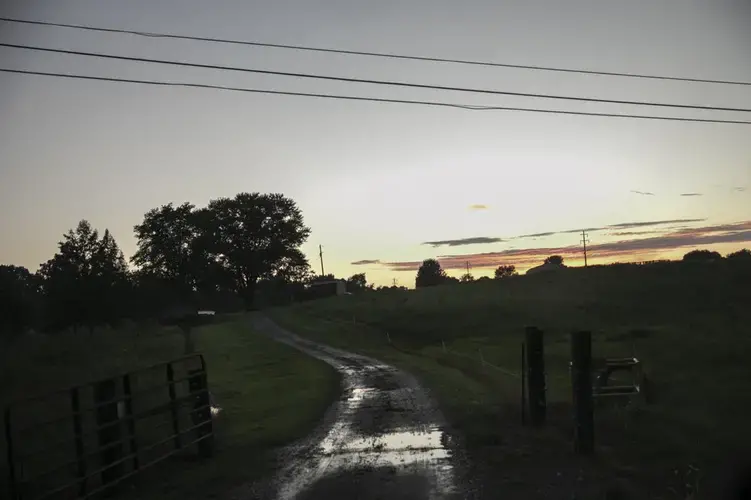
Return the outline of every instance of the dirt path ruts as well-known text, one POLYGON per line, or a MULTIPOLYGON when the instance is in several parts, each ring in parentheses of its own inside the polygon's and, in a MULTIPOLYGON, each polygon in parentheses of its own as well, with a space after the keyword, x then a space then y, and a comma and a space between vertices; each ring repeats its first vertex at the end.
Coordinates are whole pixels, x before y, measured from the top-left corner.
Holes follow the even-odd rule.
POLYGON ((341 498, 369 500, 381 499, 396 500, 452 500, 466 497, 456 483, 456 446, 442 430, 444 421, 428 394, 412 376, 375 360, 303 339, 281 328, 265 317, 254 318, 254 329, 328 363, 342 374, 344 392, 341 399, 329 410, 322 426, 307 438, 289 447, 284 454, 284 459, 266 495, 277 500, 311 500, 341 498))

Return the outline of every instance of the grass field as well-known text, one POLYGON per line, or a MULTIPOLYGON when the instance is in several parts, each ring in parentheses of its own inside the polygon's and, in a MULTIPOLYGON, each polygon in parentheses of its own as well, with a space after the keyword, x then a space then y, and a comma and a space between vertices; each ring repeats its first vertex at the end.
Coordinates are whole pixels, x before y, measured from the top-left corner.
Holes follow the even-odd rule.
MULTIPOLYGON (((216 452, 213 458, 201 461, 187 457, 174 457, 144 472, 119 491, 122 498, 210 498, 222 496, 231 488, 269 473, 274 467, 273 450, 307 434, 319 421, 328 406, 339 394, 339 375, 326 364, 251 331, 246 317, 238 316, 218 324, 204 326, 195 330, 196 346, 206 359, 209 387, 222 410, 215 422, 216 452)), ((0 378, 0 399, 2 406, 14 399, 100 378, 180 357, 184 341, 178 330, 166 328, 138 328, 134 327, 117 330, 52 336, 23 338, 3 348, 0 378)), ((5 452, 1 450, 0 469, 4 468, 5 452)))
POLYGON ((449 419, 486 462, 498 455, 493 443, 508 441, 508 430, 501 427, 499 415, 519 409, 520 386, 518 379, 491 368, 483 368, 480 357, 511 372, 520 372, 520 349, 524 326, 535 325, 545 331, 550 426, 567 440, 570 428, 569 333, 574 330, 592 330, 594 356, 638 356, 653 386, 654 403, 632 405, 629 409, 600 407, 596 410, 598 457, 609 457, 627 482, 643 482, 650 491, 693 490, 699 482, 710 490, 722 481, 724 460, 751 444, 751 429, 748 425, 751 395, 747 388, 751 370, 746 356, 751 350, 751 275, 748 270, 722 265, 640 267, 634 266, 573 269, 557 275, 541 275, 404 292, 395 291, 334 298, 272 311, 272 317, 292 330, 341 347, 374 355, 417 373, 434 392, 449 419))

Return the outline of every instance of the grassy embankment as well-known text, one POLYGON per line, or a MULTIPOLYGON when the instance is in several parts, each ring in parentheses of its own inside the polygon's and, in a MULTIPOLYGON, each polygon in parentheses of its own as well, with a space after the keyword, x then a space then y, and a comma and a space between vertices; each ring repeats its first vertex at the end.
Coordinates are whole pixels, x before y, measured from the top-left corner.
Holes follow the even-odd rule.
MULTIPOLYGON (((404 292, 392 291, 334 298, 271 311, 272 318, 295 332, 337 346, 372 355, 416 373, 433 392, 451 423, 465 438, 471 454, 485 465, 509 468, 514 457, 537 453, 533 450, 518 451, 528 440, 546 439, 542 453, 550 457, 557 436, 564 437, 559 443, 567 449, 570 429, 569 332, 581 329, 593 331, 595 356, 626 356, 635 353, 653 383, 654 403, 638 403, 627 410, 599 407, 596 411, 598 456, 610 465, 604 475, 623 485, 641 484, 656 495, 672 488, 684 496, 700 482, 711 492, 722 478, 721 463, 729 454, 751 443, 751 431, 747 418, 751 405, 751 393, 747 389, 751 368, 746 357, 751 350, 751 286, 750 271, 721 263, 707 266, 597 267, 570 270, 558 275, 541 275, 404 292), (480 357, 511 372, 519 372, 523 326, 534 325, 545 331, 550 427, 558 432, 516 435, 520 390, 519 380, 490 368, 483 368, 480 357)), ((541 466, 541 461, 522 462, 532 467, 541 466)))
MULTIPOLYGON (((322 362, 253 332, 242 315, 220 323, 195 329, 196 349, 204 355, 208 369, 209 387, 223 411, 216 418, 216 451, 214 457, 204 461, 178 456, 144 472, 119 491, 120 496, 131 498, 218 498, 232 488, 270 473, 274 466, 273 450, 307 434, 319 421, 325 410, 339 392, 339 376, 332 368, 322 362)), ((0 370, 0 407, 15 399, 101 378, 176 358, 182 355, 183 338, 177 329, 154 327, 150 329, 132 327, 119 330, 97 331, 93 335, 65 333, 53 336, 25 337, 2 347, 0 370)), ((0 474, 5 474, 6 450, 0 449, 0 474)), ((4 440, 0 439, 0 447, 4 449, 4 440)))

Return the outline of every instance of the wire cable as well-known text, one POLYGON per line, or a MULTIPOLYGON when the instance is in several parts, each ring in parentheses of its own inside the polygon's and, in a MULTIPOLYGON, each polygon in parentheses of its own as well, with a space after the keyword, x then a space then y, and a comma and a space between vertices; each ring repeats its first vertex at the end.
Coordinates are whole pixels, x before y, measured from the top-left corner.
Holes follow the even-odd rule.
POLYGON ((182 87, 219 90, 260 94, 308 97, 337 100, 359 101, 418 105, 440 107, 456 108, 473 111, 511 111, 565 115, 617 118, 626 118, 652 120, 728 124, 751 125, 751 121, 710 119, 659 116, 586 112, 517 107, 495 106, 482 106, 444 102, 409 100, 341 95, 295 92, 234 87, 183 82, 170 82, 69 74, 0 68, 0 72, 16 74, 44 76, 71 79, 150 85, 168 87, 182 87))
POLYGON ((100 53, 5 43, 0 43, 0 47, 5 47, 53 53, 138 62, 238 72, 291 77, 376 85, 471 93, 475 93, 558 100, 658 107, 685 109, 740 112, 751 112, 751 108, 736 108, 648 102, 640 101, 618 100, 527 93, 471 88, 443 86, 403 82, 342 77, 315 74, 275 71, 219 65, 186 62, 100 53))
POLYGON ((69 28, 96 32, 128 34, 146 37, 175 39, 271 48, 288 49, 292 50, 383 58, 480 66, 509 68, 529 70, 620 77, 642 79, 660 80, 729 85, 751 86, 751 82, 732 80, 708 79, 647 74, 602 71, 531 65, 526 65, 473 60, 407 55, 388 53, 326 48, 296 45, 270 43, 208 37, 136 31, 124 29, 104 28, 86 25, 59 23, 0 17, 0 21, 33 25, 69 28))

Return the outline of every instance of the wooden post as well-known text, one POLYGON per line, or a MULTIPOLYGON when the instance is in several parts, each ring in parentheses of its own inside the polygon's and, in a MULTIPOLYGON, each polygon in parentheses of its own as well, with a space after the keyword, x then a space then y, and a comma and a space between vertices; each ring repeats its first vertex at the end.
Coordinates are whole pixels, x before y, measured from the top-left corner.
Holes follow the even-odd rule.
POLYGON ((83 432, 82 419, 80 411, 79 387, 74 387, 70 389, 71 403, 71 407, 73 422, 74 437, 77 460, 77 476, 79 480, 79 496, 83 497, 86 493, 87 489, 86 472, 86 462, 84 452, 83 432))
POLYGON ((571 372, 574 414, 574 446, 577 453, 584 455, 594 453, 594 427, 592 381, 591 373, 592 365, 592 356, 591 333, 587 331, 572 332, 571 341, 571 372))
POLYGON ((186 355, 193 354, 195 350, 194 341, 192 334, 192 326, 186 320, 180 327, 183 333, 184 339, 184 354, 186 355))
POLYGON ((178 409, 176 398, 176 392, 174 378, 174 371, 171 363, 168 363, 166 368, 167 372, 168 390, 170 401, 170 407, 173 427, 174 441, 174 445, 176 449, 181 448, 181 444, 178 409))
POLYGON ((127 419, 127 428, 130 440, 130 453, 132 454, 133 458, 132 464, 133 470, 138 470, 140 465, 139 463, 138 450, 135 428, 135 421, 134 417, 130 374, 123 375, 123 388, 124 396, 128 399, 125 399, 125 416, 127 419))
POLYGON ((120 418, 118 410, 117 391, 116 379, 109 379, 97 383, 94 388, 94 402, 96 406, 96 419, 98 430, 98 444, 100 451, 101 463, 103 467, 101 474, 102 484, 109 484, 119 479, 124 474, 121 460, 123 453, 120 418))
POLYGON ((544 357, 543 332, 535 327, 527 327, 525 331, 527 382, 530 423, 534 426, 540 426, 544 425, 546 418, 545 370, 544 365, 544 357))
POLYGON ((18 478, 16 477, 15 466, 15 455, 13 447, 13 439, 11 421, 11 411, 10 407, 7 407, 4 412, 4 428, 6 443, 7 460, 8 464, 9 498, 12 500, 16 500, 20 498, 20 494, 18 490, 18 478))
POLYGON ((521 350, 521 415, 522 425, 526 425, 526 371, 525 347, 525 343, 522 341, 521 350))
POLYGON ((196 430, 196 439, 201 439, 197 443, 199 455, 203 457, 210 457, 213 453, 213 436, 209 436, 213 433, 213 426, 207 380, 207 374, 205 370, 205 366, 202 362, 203 368, 190 371, 189 385, 189 389, 194 401, 193 409, 191 414, 192 418, 193 426, 198 426, 196 430))

